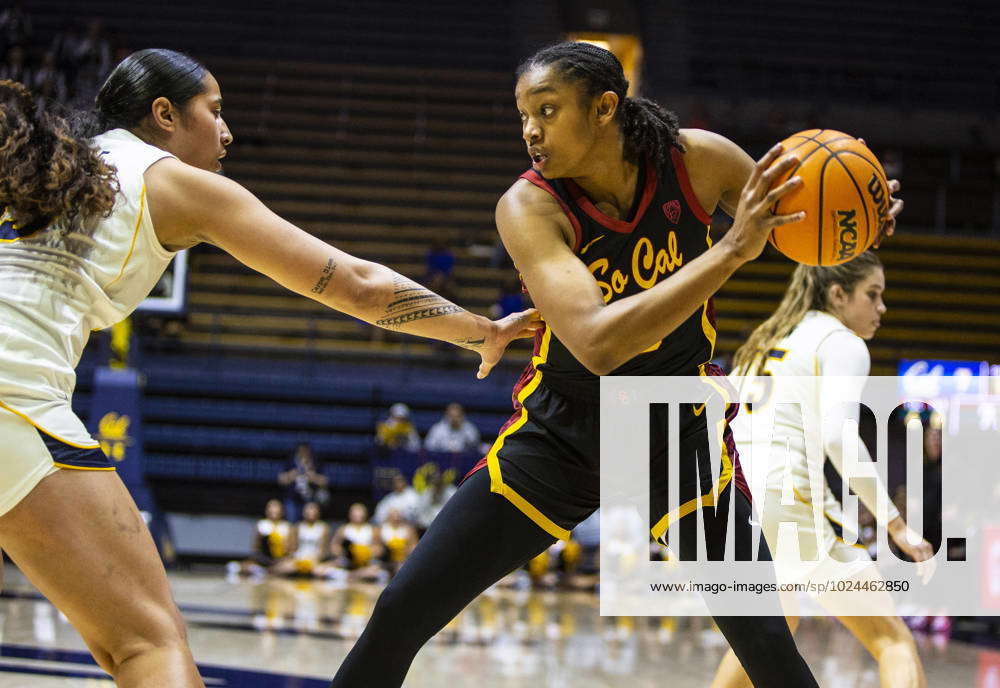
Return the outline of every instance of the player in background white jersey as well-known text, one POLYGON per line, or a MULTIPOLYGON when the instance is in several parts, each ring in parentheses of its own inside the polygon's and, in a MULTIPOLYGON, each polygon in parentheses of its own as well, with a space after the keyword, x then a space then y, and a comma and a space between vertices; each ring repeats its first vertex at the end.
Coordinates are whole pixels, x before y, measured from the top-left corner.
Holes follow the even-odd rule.
MULTIPOLYGON (((810 459, 803 443, 789 438, 804 438, 811 421, 821 436, 823 453, 842 474, 846 456, 863 462, 872 460, 862 440, 855 434, 845 440, 844 423, 858 424, 860 405, 840 403, 841 399, 859 399, 871 366, 866 340, 873 338, 886 308, 882 297, 885 287, 884 270, 875 253, 867 252, 848 263, 830 267, 797 266, 777 311, 756 329, 734 357, 732 379, 742 386, 741 397, 753 399, 731 425, 757 508, 762 508, 761 527, 773 554, 779 583, 829 579, 831 570, 846 578, 882 580, 865 548, 848 544, 840 535, 841 516, 822 474, 823 455, 810 459), (777 538, 780 522, 793 522, 798 528, 800 557, 781 557, 777 538), (790 404, 772 403, 774 388, 782 384, 783 398, 801 398, 800 413, 790 404), (781 504, 788 472, 795 504, 781 504), (821 527, 817 530, 812 495, 817 495, 821 527), (810 486, 810 469, 820 481, 821 489, 813 491, 810 486)), ((846 609, 862 595, 864 604, 888 610, 894 608, 887 592, 856 593, 854 598, 817 597, 858 639, 879 663, 881 685, 885 688, 922 688, 927 684, 911 633, 898 616, 849 616, 846 609)), ((879 482, 859 479, 850 486, 902 550, 918 563, 934 556, 931 545, 910 530, 879 482), (888 506, 880 515, 879 501, 888 506)), ((721 663, 712 688, 751 687, 750 682, 731 649, 721 663)), ((788 615, 793 632, 798 624, 798 616, 788 615)))
POLYGON ((94 129, 79 134, 37 102, 20 83, 0 81, 0 517, 0 544, 27 576, 75 624, 95 658, 120 686, 185 688, 203 685, 188 649, 184 627, 151 536, 124 485, 71 408, 75 368, 91 330, 106 327, 126 317, 148 294, 177 250, 209 242, 292 290, 375 325, 450 342, 481 353, 480 377, 486 376, 512 338, 534 334, 534 313, 520 313, 495 323, 466 311, 383 266, 352 257, 282 220, 240 185, 217 174, 232 136, 221 115, 222 98, 217 81, 201 64, 179 53, 155 49, 136 52, 117 66, 97 96, 94 129))

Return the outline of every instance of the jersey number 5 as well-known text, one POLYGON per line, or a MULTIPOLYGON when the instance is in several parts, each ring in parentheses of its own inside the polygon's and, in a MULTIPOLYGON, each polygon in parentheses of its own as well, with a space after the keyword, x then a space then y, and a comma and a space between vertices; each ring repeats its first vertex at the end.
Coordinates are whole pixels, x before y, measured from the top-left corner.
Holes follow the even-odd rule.
POLYGON ((753 414, 753 405, 756 404, 762 406, 767 403, 771 394, 773 386, 773 382, 770 378, 774 375, 768 368, 771 362, 775 360, 780 361, 786 357, 788 351, 783 349, 771 349, 765 357, 760 372, 756 377, 749 394, 752 401, 743 403, 747 414, 753 414))

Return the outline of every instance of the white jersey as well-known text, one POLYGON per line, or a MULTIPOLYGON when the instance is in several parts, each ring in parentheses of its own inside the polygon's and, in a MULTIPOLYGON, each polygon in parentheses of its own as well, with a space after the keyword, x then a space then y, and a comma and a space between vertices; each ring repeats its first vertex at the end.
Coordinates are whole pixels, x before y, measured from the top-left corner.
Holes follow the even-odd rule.
MULTIPOLYGON (((739 369, 732 374, 734 384, 743 386, 742 396, 753 398, 752 411, 745 405, 730 426, 756 503, 766 509, 764 529, 773 548, 778 520, 798 523, 802 557, 813 559, 800 535, 815 533, 818 547, 836 557, 844 545, 829 521, 840 527, 841 517, 838 504, 827 487, 822 471, 825 457, 840 471, 844 459, 843 430, 845 420, 858 421, 858 406, 831 402, 835 399, 857 398, 870 369, 870 357, 865 342, 833 315, 819 311, 809 311, 791 333, 766 352, 757 376, 741 377, 739 369), (799 399, 799 405, 775 402, 775 397, 799 399)), ((862 502, 877 516, 878 491, 889 507, 885 522, 899 515, 880 485, 868 480, 852 484, 862 502)), ((871 460, 863 443, 857 438, 857 460, 871 460)), ((787 569, 789 576, 809 568, 787 569)))
MULTIPOLYGON (((738 377, 742 371, 733 371, 734 383, 743 385, 742 395, 755 399, 751 406, 744 404, 731 426, 748 482, 760 484, 763 477, 760 472, 765 466, 768 448, 785 450, 784 438, 792 438, 787 447, 794 456, 790 469, 798 488, 808 484, 807 460, 805 444, 797 440, 808 430, 815 430, 815 424, 804 427, 811 420, 821 418, 820 384, 817 376, 822 375, 820 351, 824 343, 835 337, 837 345, 861 347, 864 357, 856 356, 863 375, 867 375, 869 364, 867 349, 864 342, 832 315, 818 311, 809 311, 793 331, 765 354, 757 376, 738 377), (802 400, 799 408, 789 404, 774 403, 775 377, 783 378, 779 383, 787 398, 793 397, 802 400)), ((768 478, 777 479, 784 475, 785 464, 771 461, 768 478)))
POLYGON ((21 416, 53 437, 78 447, 97 447, 96 443, 70 408, 75 382, 75 369, 91 331, 106 328, 127 317, 151 291, 175 254, 163 248, 157 238, 146 206, 144 172, 155 162, 172 154, 147 144, 126 130, 116 128, 93 139, 105 162, 116 169, 119 191, 112 213, 87 229, 57 224, 24 237, 0 239, 0 377, 0 405, 21 416))
POLYGON ((344 538, 353 544, 357 545, 372 546, 375 542, 375 527, 369 523, 357 524, 349 523, 344 526, 343 533, 344 538))
POLYGON ((326 524, 320 521, 309 523, 302 521, 297 526, 297 548, 295 556, 298 559, 318 561, 323 558, 321 550, 327 534, 327 528, 326 524))

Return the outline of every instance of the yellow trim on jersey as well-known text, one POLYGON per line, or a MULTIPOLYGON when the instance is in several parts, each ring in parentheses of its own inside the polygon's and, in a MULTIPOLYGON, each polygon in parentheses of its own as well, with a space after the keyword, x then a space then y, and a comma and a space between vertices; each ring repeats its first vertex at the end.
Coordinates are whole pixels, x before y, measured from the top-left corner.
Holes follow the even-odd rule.
POLYGON ((551 340, 551 328, 546 325, 538 355, 532 358, 532 365, 536 368, 532 378, 517 395, 517 399, 521 406, 521 416, 497 437, 487 456, 487 466, 490 478, 490 491, 504 497, 536 524, 548 533, 561 540, 569 540, 570 532, 554 523, 508 485, 503 482, 499 461, 498 453, 503 447, 506 437, 520 429, 528 421, 528 412, 524 405, 525 400, 536 390, 542 379, 542 372, 537 369, 539 365, 546 362, 551 340))
MULTIPOLYGON (((702 508, 716 506, 716 495, 722 493, 732 480, 734 473, 733 462, 726 445, 724 435, 727 424, 725 416, 717 424, 717 434, 720 448, 722 465, 717 483, 703 495, 692 499, 662 517, 650 530, 655 541, 660 542, 672 523, 683 518, 695 510, 700 502, 702 508)), ((698 369, 705 382, 715 388, 722 396, 726 405, 732 402, 725 387, 712 380, 712 376, 704 375, 704 364, 698 369)))
MULTIPOLYGON (((5 208, 1 216, 0 214, 0 224, 10 221, 13 229, 17 232, 22 228, 17 223, 13 222, 14 218, 7 208, 5 208)), ((0 239, 0 244, 9 244, 18 242, 24 239, 30 238, 42 231, 45 227, 42 227, 27 235, 21 237, 20 235, 13 239, 0 239)))
POLYGON ((0 401, 0 407, 8 411, 21 418, 43 433, 62 443, 75 448, 84 449, 101 449, 100 444, 90 445, 83 445, 69 441, 49 431, 34 421, 25 414, 18 411, 5 404, 4 402, 0 401))
POLYGON ((717 338, 717 332, 709 320, 708 313, 709 302, 706 300, 703 305, 702 324, 703 331, 710 344, 710 351, 709 360, 713 359, 717 338))
POLYGON ((602 234, 587 244, 580 252, 581 257, 593 244, 606 237, 605 236, 607 235, 602 234))
POLYGON ((104 467, 86 467, 70 465, 57 462, 52 463, 59 468, 86 471, 116 471, 116 466, 104 467))
POLYGON ((106 288, 108 288, 123 277, 126 267, 130 260, 133 254, 144 212, 145 206, 145 200, 146 188, 143 182, 140 193, 140 204, 139 211, 133 233, 133 235, 128 253, 123 263, 118 276, 109 283, 106 288))

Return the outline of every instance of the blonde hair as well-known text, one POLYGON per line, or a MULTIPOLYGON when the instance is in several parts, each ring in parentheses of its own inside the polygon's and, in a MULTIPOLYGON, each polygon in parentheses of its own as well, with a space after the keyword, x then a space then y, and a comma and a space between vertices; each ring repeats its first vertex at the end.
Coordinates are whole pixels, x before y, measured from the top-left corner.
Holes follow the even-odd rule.
POLYGON ((853 260, 837 266, 816 266, 798 265, 792 275, 781 302, 775 312, 754 330, 744 344, 736 351, 733 361, 733 370, 745 375, 757 375, 764 355, 780 341, 791 333, 810 310, 827 310, 829 287, 838 283, 848 294, 876 268, 881 268, 881 261, 873 252, 867 251, 853 260))

